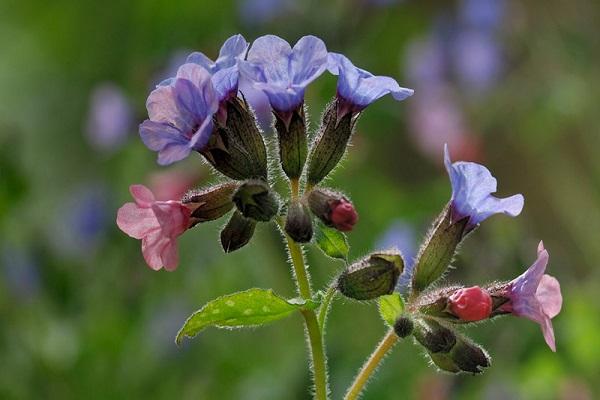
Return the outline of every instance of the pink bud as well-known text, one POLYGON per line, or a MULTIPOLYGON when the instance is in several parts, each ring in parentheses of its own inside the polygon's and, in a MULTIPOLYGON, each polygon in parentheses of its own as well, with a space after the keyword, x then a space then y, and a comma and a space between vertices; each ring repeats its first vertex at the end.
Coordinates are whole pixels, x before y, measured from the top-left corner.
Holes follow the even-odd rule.
POLYGON ((344 232, 351 231, 358 220, 358 215, 354 207, 350 202, 343 198, 335 201, 331 205, 331 209, 330 218, 332 225, 337 229, 344 232))
POLYGON ((492 311, 492 299, 489 293, 483 289, 477 286, 467 288, 463 288, 456 291, 449 297, 449 307, 452 313, 462 320, 465 321, 477 321, 485 319, 489 317, 492 311))

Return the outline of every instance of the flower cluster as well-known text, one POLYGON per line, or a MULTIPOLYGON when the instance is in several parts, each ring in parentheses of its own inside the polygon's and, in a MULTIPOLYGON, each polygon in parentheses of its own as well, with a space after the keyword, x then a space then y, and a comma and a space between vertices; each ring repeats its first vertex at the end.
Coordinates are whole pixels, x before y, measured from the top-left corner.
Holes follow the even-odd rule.
MULTIPOLYGON (((149 95, 147 105, 149 119, 140 124, 140 137, 149 149, 158 152, 158 163, 165 166, 197 152, 215 171, 220 183, 186 193, 181 199, 159 200, 143 185, 132 185, 130 190, 135 202, 122 205, 117 216, 117 226, 131 237, 142 240, 142 253, 151 269, 175 270, 178 263, 177 238, 194 226, 230 215, 219 236, 224 252, 236 251, 251 242, 257 224, 274 222, 286 240, 301 299, 286 300, 259 288, 215 299, 189 318, 177 337, 193 336, 206 326, 229 327, 253 326, 279 319, 298 309, 304 315, 313 353, 320 342, 327 310, 336 293, 361 301, 379 299, 383 318, 390 325, 392 338, 414 337, 440 369, 455 373, 479 373, 491 363, 486 351, 456 330, 456 325, 482 321, 506 314, 525 317, 541 325, 547 344, 555 351, 555 340, 551 321, 560 311, 562 299, 558 280, 544 273, 550 256, 540 242, 537 260, 524 274, 511 281, 470 287, 439 285, 462 241, 486 219, 497 213, 517 217, 523 209, 524 199, 520 193, 506 198, 494 197, 498 183, 486 167, 472 162, 452 162, 446 145, 443 158, 451 185, 451 198, 438 217, 413 260, 406 260, 397 249, 373 252, 354 262, 348 262, 348 244, 345 236, 359 221, 357 210, 348 196, 323 184, 344 156, 360 115, 372 103, 388 93, 398 102, 412 96, 413 90, 401 87, 392 77, 376 76, 356 66, 344 55, 328 52, 324 42, 315 36, 304 36, 293 46, 277 36, 266 35, 249 44, 240 34, 227 39, 214 61, 199 51, 191 54, 173 77, 161 82, 149 95), (305 269, 302 248, 303 243, 313 243, 328 256, 345 260, 345 267, 328 288, 314 295, 305 269), (307 86, 326 71, 338 76, 336 93, 324 110, 313 140, 309 144, 304 99, 307 86), (240 87, 251 88, 266 95, 272 112, 272 125, 277 135, 279 167, 284 175, 273 172, 261 129, 240 87), (279 192, 275 180, 285 175, 290 191, 279 192), (219 301, 231 307, 225 319, 220 319, 219 301), (399 280, 407 300, 405 305, 397 289, 399 280), (318 321, 313 310, 321 302, 318 321), (237 310, 233 298, 246 306, 237 310)), ((314 373, 316 397, 327 398, 326 367, 319 364, 319 374, 314 373)), ((326 357, 316 357, 313 362, 325 363, 326 357)), ((389 335, 381 345, 392 343, 389 335)), ((355 386, 348 393, 358 395, 355 386)))

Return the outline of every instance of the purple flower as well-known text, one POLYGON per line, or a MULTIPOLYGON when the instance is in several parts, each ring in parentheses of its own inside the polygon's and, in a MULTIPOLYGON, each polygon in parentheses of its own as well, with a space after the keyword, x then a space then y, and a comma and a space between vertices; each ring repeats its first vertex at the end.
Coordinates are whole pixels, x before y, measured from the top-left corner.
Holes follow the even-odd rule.
POLYGON ((112 83, 102 83, 95 87, 92 92, 90 98, 90 106, 86 124, 86 133, 90 143, 96 150, 110 152, 119 148, 125 141, 132 128, 133 122, 133 111, 128 99, 120 88, 116 85, 112 83))
POLYGON ((200 65, 206 69, 212 76, 212 83, 218 95, 219 101, 223 101, 229 97, 237 94, 239 75, 237 64, 238 59, 243 59, 246 53, 249 44, 242 35, 238 34, 230 37, 224 43, 221 48, 217 59, 214 62, 201 52, 194 52, 189 55, 186 62, 200 65))
POLYGON ((285 40, 273 35, 266 35, 255 40, 248 52, 247 60, 238 62, 241 74, 253 83, 254 87, 263 91, 268 97, 272 108, 284 121, 289 122, 292 113, 304 102, 305 87, 323 73, 327 65, 327 50, 322 40, 313 36, 303 36, 292 49, 285 40))
POLYGON ((500 311, 509 312, 514 315, 524 317, 540 324, 545 340, 549 347, 554 351, 556 351, 553 327, 551 321, 560 312, 562 305, 562 297, 558 280, 552 276, 544 274, 548 262, 549 256, 548 252, 544 249, 543 242, 540 242, 538 246, 538 255, 536 260, 530 268, 521 275, 510 282, 504 290, 504 296, 509 297, 509 302, 501 306, 500 311))
POLYGON ((368 72, 353 65, 348 58, 341 54, 335 53, 329 53, 328 64, 328 71, 335 75, 339 75, 337 87, 338 107, 338 119, 349 113, 357 113, 361 111, 374 101, 387 94, 391 93, 394 98, 399 101, 404 100, 415 92, 411 89, 400 87, 396 80, 392 78, 384 76, 375 76, 368 72))
POLYGON ((452 163, 450 157, 447 144, 444 149, 444 162, 450 178, 452 187, 451 208, 453 221, 469 218, 466 231, 469 231, 494 214, 501 213, 514 217, 520 214, 524 204, 524 197, 520 193, 503 199, 492 196, 497 190, 497 182, 488 169, 481 165, 471 162, 458 162, 452 163))
POLYGON ((191 150, 200 150, 206 146, 212 132, 212 115, 218 110, 218 102, 217 95, 213 86, 210 73, 198 64, 186 63, 180 67, 175 78, 158 86, 149 96, 146 104, 149 116, 140 126, 140 135, 145 145, 153 151, 159 151, 158 164, 167 165, 186 158, 191 150))

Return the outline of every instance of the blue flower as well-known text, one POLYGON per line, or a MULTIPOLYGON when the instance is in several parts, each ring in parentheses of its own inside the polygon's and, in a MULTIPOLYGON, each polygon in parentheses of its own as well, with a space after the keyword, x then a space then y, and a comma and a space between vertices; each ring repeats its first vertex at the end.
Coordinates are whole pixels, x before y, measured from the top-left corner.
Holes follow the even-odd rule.
POLYGON ((140 133, 142 140, 147 147, 159 153, 158 164, 167 165, 186 158, 191 150, 202 150, 207 144, 212 132, 212 116, 218 109, 218 98, 212 83, 210 73, 198 64, 186 63, 180 67, 175 78, 158 86, 149 96, 146 105, 150 117, 140 125, 140 133))
POLYGON ((368 72, 353 65, 348 58, 343 55, 336 53, 329 53, 328 64, 328 70, 335 75, 339 75, 337 87, 338 105, 338 119, 349 113, 357 113, 361 111, 374 101, 389 93, 397 100, 401 101, 412 95, 415 92, 411 89, 400 87, 396 80, 392 78, 384 76, 375 76, 368 72))
POLYGON ((481 165, 470 162, 458 162, 452 163, 450 157, 447 145, 444 150, 444 162, 450 178, 452 187, 451 209, 452 219, 456 221, 468 218, 466 231, 470 230, 492 215, 502 213, 514 217, 520 214, 524 204, 524 197, 520 194, 514 195, 507 198, 497 198, 491 195, 497 191, 497 182, 488 169, 481 165))
POLYGON ((268 97, 272 108, 284 121, 289 121, 293 111, 303 104, 305 88, 309 84, 323 73, 327 65, 327 52, 324 42, 315 36, 305 36, 300 39, 293 48, 284 40, 274 35, 267 35, 256 39, 248 52, 247 60, 238 62, 241 75, 251 81, 254 87, 264 92, 268 97))
POLYGON ((240 34, 229 37, 224 43, 221 48, 217 59, 214 62, 201 52, 195 52, 189 55, 186 62, 197 64, 205 68, 212 76, 213 85, 218 95, 219 101, 223 101, 231 96, 237 95, 239 72, 237 65, 237 61, 244 58, 249 44, 240 34))

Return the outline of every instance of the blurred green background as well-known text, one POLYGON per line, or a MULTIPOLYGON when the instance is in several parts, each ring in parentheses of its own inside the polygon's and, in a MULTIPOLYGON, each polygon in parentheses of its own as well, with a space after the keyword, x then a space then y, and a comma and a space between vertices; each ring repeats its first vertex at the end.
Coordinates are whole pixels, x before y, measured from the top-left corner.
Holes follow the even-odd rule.
MULTIPOLYGON (((493 355, 493 365, 482 377, 438 375, 410 341, 398 345, 368 389, 364 399, 591 399, 600 397, 600 320, 598 260, 600 256, 600 126, 597 108, 600 101, 600 3, 585 0, 532 2, 502 0, 428 1, 361 0, 345 1, 240 0, 202 1, 1 1, 0 8, 0 399, 55 398, 306 399, 309 383, 301 319, 297 316, 259 329, 232 331, 209 330, 178 348, 173 337, 188 315, 213 297, 252 287, 271 287, 286 297, 295 295, 282 243, 273 226, 261 225, 252 243, 237 253, 223 255, 217 240, 222 221, 202 225, 180 238, 180 267, 173 273, 151 271, 144 263, 138 242, 119 231, 114 223, 117 207, 129 200, 128 185, 141 182, 165 194, 216 181, 198 156, 164 169, 137 137, 137 124, 145 118, 145 100, 153 85, 169 75, 191 50, 199 50, 214 58, 226 37, 239 32, 249 40, 270 32, 294 42, 307 33, 324 39, 330 51, 346 53, 357 65, 375 73, 393 76, 417 93, 400 104, 387 97, 371 106, 361 118, 347 159, 329 183, 351 195, 361 219, 350 237, 352 258, 393 242, 410 254, 448 198, 451 189, 441 162, 443 144, 448 142, 454 158, 483 162, 499 180, 500 195, 523 193, 526 201, 522 215, 515 219, 499 216, 490 219, 467 240, 447 280, 474 284, 514 278, 534 261, 537 242, 542 238, 551 256, 548 272, 560 279, 564 298, 563 312, 554 320, 558 351, 554 355, 545 344, 538 326, 528 321, 509 317, 467 330, 493 355)), ((333 396, 339 399, 360 365, 385 331, 373 305, 337 300, 330 315, 327 341, 333 396)), ((326 73, 308 88, 306 100, 314 122, 334 93, 336 78, 326 73)), ((309 247, 310 270, 317 288, 327 283, 342 266, 309 247)))

